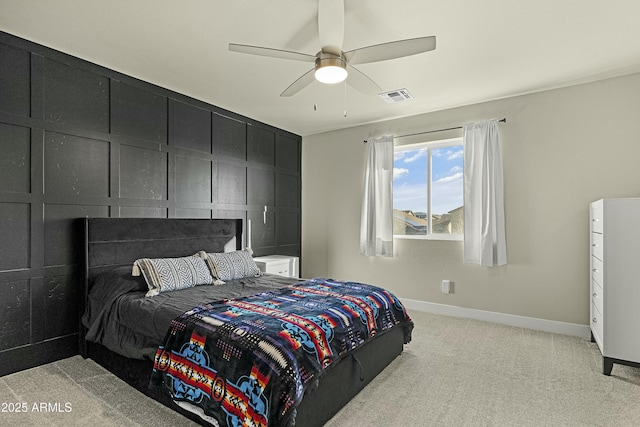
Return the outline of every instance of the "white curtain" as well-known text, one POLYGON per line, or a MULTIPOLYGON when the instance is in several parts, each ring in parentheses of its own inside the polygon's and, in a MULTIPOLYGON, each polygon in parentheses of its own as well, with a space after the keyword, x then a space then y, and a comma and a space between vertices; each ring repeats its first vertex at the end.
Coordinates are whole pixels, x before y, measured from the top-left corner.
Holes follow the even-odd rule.
POLYGON ((394 155, 393 136, 385 136, 377 139, 368 139, 366 146, 367 152, 366 156, 365 175, 361 220, 360 245, 360 253, 369 256, 378 256, 393 257, 393 199, 392 195, 393 175, 393 161, 394 155))
POLYGON ((464 262, 478 264, 491 267, 507 264, 503 194, 503 183, 502 160, 499 141, 498 128, 498 119, 493 119, 484 122, 465 124, 463 128, 464 162, 464 262))

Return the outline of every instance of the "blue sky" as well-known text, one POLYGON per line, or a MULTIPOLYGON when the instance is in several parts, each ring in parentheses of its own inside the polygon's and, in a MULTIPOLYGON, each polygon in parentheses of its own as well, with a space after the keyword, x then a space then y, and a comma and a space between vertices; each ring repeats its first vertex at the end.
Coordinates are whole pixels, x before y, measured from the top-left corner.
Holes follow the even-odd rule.
MULTIPOLYGON (((428 148, 423 147, 405 151, 396 151, 394 161, 394 208, 404 210, 409 209, 418 212, 427 212, 427 182, 428 148)), ((433 170, 432 187, 433 194, 432 199, 432 210, 434 214, 440 214, 448 212, 463 205, 463 147, 459 146, 432 148, 432 166, 433 170)))

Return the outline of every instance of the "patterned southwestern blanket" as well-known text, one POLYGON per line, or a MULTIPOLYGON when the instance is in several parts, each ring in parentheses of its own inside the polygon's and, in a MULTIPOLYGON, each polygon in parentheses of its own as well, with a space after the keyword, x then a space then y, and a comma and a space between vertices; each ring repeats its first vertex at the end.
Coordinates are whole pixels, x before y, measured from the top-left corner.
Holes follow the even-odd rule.
POLYGON ((334 363, 375 336, 396 326, 404 327, 405 343, 410 341, 413 324, 401 302, 387 290, 366 284, 322 279, 312 279, 293 286, 242 298, 219 301, 201 305, 176 318, 156 354, 150 387, 168 389, 174 400, 190 403, 202 409, 209 420, 224 426, 285 426, 295 424, 295 413, 307 387, 334 363))

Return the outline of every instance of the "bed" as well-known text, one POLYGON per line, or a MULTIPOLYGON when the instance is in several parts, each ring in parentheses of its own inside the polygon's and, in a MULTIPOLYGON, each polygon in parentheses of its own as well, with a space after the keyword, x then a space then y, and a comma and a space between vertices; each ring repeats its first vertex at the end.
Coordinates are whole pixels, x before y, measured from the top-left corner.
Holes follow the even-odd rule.
MULTIPOLYGON (((172 258, 200 252, 215 253, 239 251, 242 246, 242 221, 233 219, 146 219, 124 218, 84 218, 83 222, 85 247, 85 277, 82 295, 79 349, 83 357, 92 359, 141 392, 200 424, 224 425, 220 417, 205 416, 182 402, 174 401, 165 387, 150 387, 150 383, 158 382, 163 346, 178 318, 202 302, 235 301, 241 311, 248 303, 244 299, 262 295, 283 297, 278 293, 301 286, 310 292, 316 292, 315 282, 272 275, 237 279, 220 286, 199 286, 160 294, 149 298, 144 296, 147 289, 143 278, 131 276, 130 271, 135 260, 142 258, 172 258)), ((397 326, 382 330, 362 345, 336 359, 300 391, 301 401, 297 401, 290 417, 276 421, 264 421, 271 425, 322 426, 403 351, 403 345, 409 341, 413 325, 407 315, 397 326)), ((324 290, 329 282, 316 282, 324 290)))

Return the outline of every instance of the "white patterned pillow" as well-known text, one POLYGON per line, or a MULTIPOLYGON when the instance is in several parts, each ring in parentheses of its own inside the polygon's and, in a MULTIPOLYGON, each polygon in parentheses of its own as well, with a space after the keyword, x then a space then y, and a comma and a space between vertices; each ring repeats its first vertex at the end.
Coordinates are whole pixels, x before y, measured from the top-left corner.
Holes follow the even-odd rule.
POLYGON ((165 292, 192 287, 197 285, 212 284, 213 279, 207 266, 203 259, 198 256, 191 256, 179 258, 169 258, 151 259, 147 258, 139 259, 134 262, 133 271, 134 276, 139 275, 141 272, 145 279, 149 289, 145 296, 150 297, 165 292))
POLYGON ((213 276, 216 280, 215 284, 221 284, 228 280, 239 279, 249 277, 257 277, 261 275, 260 271, 249 252, 241 250, 237 251, 224 253, 207 253, 204 251, 199 252, 199 255, 206 260, 208 266, 213 276))

